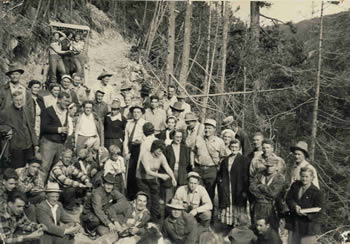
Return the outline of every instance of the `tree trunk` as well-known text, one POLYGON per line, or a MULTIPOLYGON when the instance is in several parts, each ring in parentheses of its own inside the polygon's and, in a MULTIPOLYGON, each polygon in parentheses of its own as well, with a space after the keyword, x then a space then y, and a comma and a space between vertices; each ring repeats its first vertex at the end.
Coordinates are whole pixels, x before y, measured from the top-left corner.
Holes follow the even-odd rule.
MULTIPOLYGON (((207 54, 205 70, 204 87, 203 91, 207 94, 208 88, 208 80, 209 68, 210 54, 211 36, 211 21, 212 23, 211 16, 211 5, 209 1, 209 15, 208 26, 207 45, 207 54)), ((202 110, 201 117, 204 121, 204 119, 206 115, 206 105, 207 107, 209 97, 207 95, 203 100, 203 105, 202 110)))
POLYGON ((253 42, 255 48, 258 47, 259 43, 260 31, 260 13, 259 2, 253 1, 251 1, 250 4, 250 26, 251 34, 253 42))
POLYGON ((142 22, 142 28, 144 28, 146 18, 147 14, 148 1, 145 1, 145 5, 143 17, 142 22))
POLYGON ((40 0, 38 5, 34 19, 31 27, 31 31, 32 31, 36 23, 37 19, 38 18, 42 3, 42 0, 40 0))
POLYGON ((186 4, 186 12, 185 21, 184 38, 183 48, 182 61, 182 65, 180 74, 179 78, 179 82, 185 87, 189 65, 189 60, 191 44, 191 23, 192 9, 192 5, 190 1, 189 0, 186 4))
POLYGON ((175 1, 169 1, 168 4, 169 15, 168 24, 168 54, 167 58, 166 75, 166 80, 168 84, 169 84, 171 80, 171 76, 174 72, 174 64, 175 44, 175 23, 176 17, 175 13, 176 5, 175 1))
POLYGON ((317 120, 318 114, 319 99, 320 91, 320 79, 322 68, 322 55, 323 35, 323 6, 324 4, 322 0, 321 4, 320 25, 319 47, 318 67, 317 71, 317 75, 315 91, 315 95, 313 112, 312 123, 312 139, 310 149, 310 157, 311 161, 314 161, 317 130, 317 126, 318 118, 317 120))
MULTIPOLYGON (((229 19, 229 5, 224 2, 222 3, 224 8, 223 15, 224 20, 223 29, 223 37, 222 43, 223 41, 222 53, 221 72, 221 79, 220 83, 218 87, 218 92, 224 92, 225 80, 226 65, 227 51, 227 46, 229 19)), ((224 97, 219 97, 219 108, 223 109, 224 107, 224 97)), ((222 116, 222 113, 217 113, 217 118, 219 118, 219 116, 222 116)), ((219 120, 219 126, 221 121, 222 120, 219 120)))

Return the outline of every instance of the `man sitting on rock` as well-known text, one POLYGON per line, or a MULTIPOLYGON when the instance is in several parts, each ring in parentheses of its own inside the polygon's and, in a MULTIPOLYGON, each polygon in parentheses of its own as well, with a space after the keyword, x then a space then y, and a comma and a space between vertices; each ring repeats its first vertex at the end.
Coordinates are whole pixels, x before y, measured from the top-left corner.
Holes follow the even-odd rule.
POLYGON ((188 175, 188 185, 180 186, 177 190, 175 194, 175 198, 182 201, 187 212, 194 216, 201 225, 206 228, 209 228, 211 219, 212 213, 211 213, 213 206, 212 202, 206 190, 203 186, 199 185, 200 177, 198 173, 194 172, 190 172, 188 175))

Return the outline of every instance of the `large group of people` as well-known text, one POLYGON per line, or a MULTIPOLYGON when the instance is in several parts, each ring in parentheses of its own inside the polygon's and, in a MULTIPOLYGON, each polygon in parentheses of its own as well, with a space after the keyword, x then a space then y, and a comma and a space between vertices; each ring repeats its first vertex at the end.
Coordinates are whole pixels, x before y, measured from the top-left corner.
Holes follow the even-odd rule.
POLYGON ((19 79, 25 70, 16 64, 6 73, 10 79, 0 90, 1 172, 0 197, 0 238, 5 243, 74 243, 76 234, 82 233, 92 240, 108 236, 110 243, 156 243, 156 238, 168 243, 190 244, 201 243, 221 243, 211 235, 215 224, 219 224, 230 243, 282 243, 279 233, 280 223, 285 221, 285 227, 288 231, 288 239, 282 242, 292 244, 313 244, 320 229, 320 220, 323 204, 316 168, 308 161, 308 144, 301 140, 290 148, 295 157, 294 164, 289 168, 283 159, 274 152, 276 142, 265 137, 262 132, 247 133, 231 115, 225 118, 220 129, 215 119, 208 118, 200 120, 186 100, 187 96, 183 92, 177 93, 177 88, 171 84, 163 93, 153 92, 150 87, 143 85, 139 96, 128 83, 122 84, 120 93, 115 91, 110 82, 111 74, 104 70, 98 77, 95 87, 88 88, 81 86, 82 77, 77 74, 63 76, 59 83, 52 82, 44 92, 41 82, 36 80, 28 81, 28 87, 23 86, 19 79))

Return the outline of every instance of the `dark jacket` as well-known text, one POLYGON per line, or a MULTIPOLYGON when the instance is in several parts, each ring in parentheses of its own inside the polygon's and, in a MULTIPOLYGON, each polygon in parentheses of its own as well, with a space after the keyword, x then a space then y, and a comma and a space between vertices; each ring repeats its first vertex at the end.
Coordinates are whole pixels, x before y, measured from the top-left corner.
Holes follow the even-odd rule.
POLYGON ((154 135, 160 140, 165 141, 166 139, 166 131, 169 129, 164 129, 163 131, 162 129, 158 135, 154 135))
POLYGON ((34 117, 32 117, 31 110, 30 112, 26 106, 19 110, 12 105, 4 109, 0 114, 0 124, 10 126, 13 131, 13 136, 10 142, 10 148, 19 150, 23 149, 27 149, 31 146, 38 146, 38 139, 35 132, 34 127, 34 117))
POLYGON ((100 117, 102 121, 106 118, 105 117, 108 113, 108 105, 104 102, 102 101, 101 103, 97 103, 95 100, 93 103, 93 109, 96 114, 100 117))
POLYGON ((302 185, 301 181, 295 181, 292 185, 289 191, 288 190, 286 201, 291 212, 291 223, 286 224, 290 224, 291 230, 299 232, 300 236, 314 235, 320 233, 320 221, 321 211, 317 213, 307 214, 307 216, 299 216, 296 212, 295 208, 298 204, 302 209, 309 208, 318 207, 323 208, 323 197, 321 191, 317 187, 312 184, 304 193, 300 200, 298 197, 300 189, 302 185))
POLYGON ((246 206, 247 202, 247 195, 249 191, 249 164, 246 157, 245 157, 240 154, 238 154, 235 159, 231 168, 231 172, 228 172, 228 163, 229 157, 226 157, 222 162, 219 169, 217 177, 218 190, 219 202, 219 208, 224 208, 229 207, 230 203, 230 199, 229 184, 231 184, 233 205, 237 206, 242 207, 246 206), (230 178, 228 177, 230 173, 230 178))
POLYGON ((282 242, 279 236, 276 231, 270 228, 263 234, 258 236, 257 244, 282 244, 282 242))
POLYGON ((126 126, 127 120, 122 115, 122 120, 117 119, 119 120, 112 121, 110 117, 107 114, 104 118, 104 135, 106 139, 119 139, 123 140, 124 138, 124 131, 126 126))
MULTIPOLYGON (((180 154, 179 165, 177 183, 178 186, 186 185, 187 183, 187 173, 189 172, 190 168, 190 152, 189 148, 185 145, 184 144, 180 144, 180 154)), ((175 162, 176 162, 175 155, 172 145, 168 145, 165 149, 165 150, 164 154, 168 162, 169 166, 172 170, 174 170, 175 162)), ((169 178, 164 184, 165 187, 172 187, 171 181, 169 178)))
MULTIPOLYGON (((41 136, 44 137, 50 141, 63 144, 66 140, 68 136, 61 134, 58 133, 58 128, 66 125, 62 125, 52 105, 42 111, 41 116, 41 129, 40 127, 41 132, 41 136)), ((68 120, 68 112, 67 114, 66 123, 68 123, 67 118, 68 120)))
POLYGON ((37 219, 40 224, 44 224, 48 229, 47 232, 50 236, 51 235, 63 237, 64 235, 65 227, 62 225, 61 220, 63 216, 64 212, 64 210, 61 203, 58 203, 59 205, 56 212, 56 217, 57 225, 55 224, 53 216, 50 207, 47 202, 46 200, 45 200, 40 203, 36 205, 36 209, 37 219))
POLYGON ((235 136, 236 138, 236 139, 240 140, 242 148, 242 152, 244 156, 246 156, 252 151, 248 135, 247 134, 242 128, 238 128, 238 129, 235 136))

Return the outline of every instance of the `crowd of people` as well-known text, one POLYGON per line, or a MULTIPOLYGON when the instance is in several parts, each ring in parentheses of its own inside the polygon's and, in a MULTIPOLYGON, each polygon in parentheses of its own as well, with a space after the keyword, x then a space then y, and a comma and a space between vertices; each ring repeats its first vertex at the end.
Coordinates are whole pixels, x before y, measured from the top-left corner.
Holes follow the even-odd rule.
POLYGON ((301 140, 290 148, 296 160, 290 168, 284 160, 274 152, 275 142, 260 132, 245 132, 232 116, 225 117, 218 129, 217 119, 207 118, 201 121, 186 101, 187 95, 171 84, 164 92, 154 92, 148 85, 143 85, 138 95, 129 83, 122 84, 119 94, 110 83, 111 74, 104 70, 97 78, 96 86, 89 88, 81 85, 82 78, 79 74, 62 76, 60 83, 50 83, 47 91, 43 91, 41 81, 31 80, 26 87, 20 82, 24 69, 14 64, 6 74, 10 79, 0 90, 0 132, 2 144, 1 156, 0 213, 0 237, 4 243, 74 243, 74 238, 79 232, 93 240, 106 236, 111 237, 110 243, 157 243, 158 239, 168 243, 188 244, 203 243, 224 243, 213 234, 214 224, 220 225, 230 243, 240 243, 277 244, 282 242, 279 233, 283 222, 289 238, 282 243, 296 244, 314 244, 319 232, 323 201, 316 170, 308 160, 308 144, 301 140))

